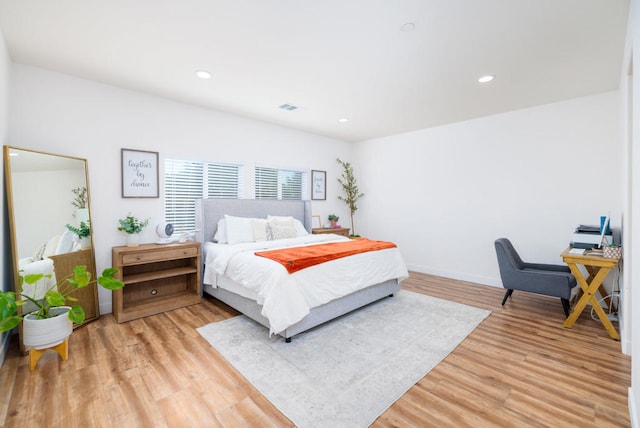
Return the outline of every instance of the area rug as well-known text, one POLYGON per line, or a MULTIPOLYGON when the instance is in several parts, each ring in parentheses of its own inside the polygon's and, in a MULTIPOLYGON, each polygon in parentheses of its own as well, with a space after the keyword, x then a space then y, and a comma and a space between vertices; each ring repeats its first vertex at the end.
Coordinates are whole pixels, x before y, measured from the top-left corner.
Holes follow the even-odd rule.
POLYGON ((198 332, 232 364, 245 378, 298 427, 366 427, 451 352, 491 312, 472 307, 407 291, 402 290, 393 297, 384 299, 294 337, 291 343, 287 343, 279 336, 270 337, 266 328, 244 316, 239 316, 197 328, 198 332))

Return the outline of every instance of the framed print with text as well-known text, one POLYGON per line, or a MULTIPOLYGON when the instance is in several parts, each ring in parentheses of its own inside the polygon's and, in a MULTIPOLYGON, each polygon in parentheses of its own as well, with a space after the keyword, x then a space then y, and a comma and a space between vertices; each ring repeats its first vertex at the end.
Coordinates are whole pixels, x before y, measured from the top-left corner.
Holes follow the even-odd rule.
POLYGON ((311 200, 326 200, 326 171, 311 170, 311 200))
POLYGON ((158 152, 145 151, 126 149, 121 149, 122 177, 122 198, 159 198, 159 193, 158 152))
POLYGON ((317 229, 322 228, 321 219, 322 218, 318 215, 313 215, 312 218, 312 229, 317 229))

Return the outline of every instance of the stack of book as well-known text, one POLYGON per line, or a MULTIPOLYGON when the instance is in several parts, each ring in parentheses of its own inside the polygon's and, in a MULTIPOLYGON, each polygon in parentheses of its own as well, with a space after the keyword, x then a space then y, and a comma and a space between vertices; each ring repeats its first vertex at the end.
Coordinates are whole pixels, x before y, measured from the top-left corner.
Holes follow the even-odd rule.
POLYGON ((599 247, 602 243, 603 246, 610 246, 613 242, 613 238, 610 230, 606 231, 609 233, 602 235, 600 231, 600 226, 579 225, 575 230, 571 236, 570 243, 570 248, 578 248, 587 249, 599 247))

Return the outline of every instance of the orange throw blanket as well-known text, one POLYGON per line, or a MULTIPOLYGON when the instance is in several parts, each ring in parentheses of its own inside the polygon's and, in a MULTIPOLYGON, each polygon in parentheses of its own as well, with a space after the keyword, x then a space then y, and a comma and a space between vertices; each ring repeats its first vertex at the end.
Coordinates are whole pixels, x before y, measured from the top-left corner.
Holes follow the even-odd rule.
POLYGON ((374 251, 397 247, 394 243, 382 241, 376 241, 362 238, 341 242, 337 242, 315 245, 257 252, 254 255, 267 258, 282 264, 290 274, 314 265, 364 252, 374 251))

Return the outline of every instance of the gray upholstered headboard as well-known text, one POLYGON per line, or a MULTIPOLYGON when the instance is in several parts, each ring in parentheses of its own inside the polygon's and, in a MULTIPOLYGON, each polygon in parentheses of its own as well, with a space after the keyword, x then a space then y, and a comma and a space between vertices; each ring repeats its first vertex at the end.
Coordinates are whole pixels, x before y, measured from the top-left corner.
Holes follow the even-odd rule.
POLYGON ((199 242, 211 241, 216 231, 218 220, 224 218, 224 214, 241 217, 264 218, 268 215, 281 216, 292 216, 300 220, 308 231, 311 232, 311 201, 271 200, 239 199, 201 199, 196 201, 196 227, 199 231, 196 234, 195 239, 199 242))

